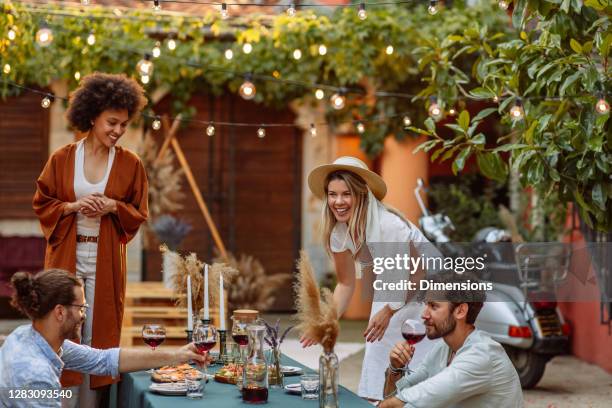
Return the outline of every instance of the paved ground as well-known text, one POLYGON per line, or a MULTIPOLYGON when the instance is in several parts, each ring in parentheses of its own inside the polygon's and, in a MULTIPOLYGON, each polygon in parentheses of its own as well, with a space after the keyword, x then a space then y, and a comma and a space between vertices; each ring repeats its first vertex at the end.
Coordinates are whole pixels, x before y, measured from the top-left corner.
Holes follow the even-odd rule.
MULTIPOLYGON (((535 389, 524 391, 525 407, 530 408, 610 408, 612 404, 612 375, 598 367, 584 362, 572 356, 559 356, 549 362, 544 377, 535 389)), ((356 392, 359 381, 363 352, 362 351, 340 362, 340 381, 342 385, 356 392)), ((353 342, 362 341, 362 332, 365 327, 365 322, 355 321, 342 321, 339 341, 353 342)), ((16 327, 25 321, 0 321, 0 345, 3 341, 3 337, 16 327)), ((280 315, 283 326, 289 323, 290 319, 289 315, 280 315)), ((275 321, 277 316, 266 316, 268 321, 275 321)), ((292 333, 289 337, 297 338, 297 333, 292 333)))

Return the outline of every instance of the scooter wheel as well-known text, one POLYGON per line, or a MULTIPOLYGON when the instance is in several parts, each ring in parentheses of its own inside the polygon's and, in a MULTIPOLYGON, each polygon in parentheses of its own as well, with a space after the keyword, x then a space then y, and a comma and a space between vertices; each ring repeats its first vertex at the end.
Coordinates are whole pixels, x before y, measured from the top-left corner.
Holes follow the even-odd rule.
POLYGON ((546 356, 529 351, 509 346, 504 346, 510 359, 518 373, 522 388, 527 389, 535 387, 542 377, 544 373, 546 364, 550 358, 546 356))

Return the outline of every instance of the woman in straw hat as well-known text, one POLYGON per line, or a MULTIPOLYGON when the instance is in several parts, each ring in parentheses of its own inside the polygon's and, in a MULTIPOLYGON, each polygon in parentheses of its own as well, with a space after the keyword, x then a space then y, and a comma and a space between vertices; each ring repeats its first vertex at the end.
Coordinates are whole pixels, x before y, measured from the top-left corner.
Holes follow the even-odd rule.
MULTIPOLYGON (((334 290, 333 296, 340 316, 346 311, 355 288, 355 278, 361 278, 361 271, 354 268, 357 259, 362 267, 371 267, 373 262, 372 252, 376 249, 374 243, 402 243, 406 252, 418 242, 428 242, 422 233, 399 213, 381 203, 387 191, 385 181, 357 158, 345 156, 335 160, 333 164, 323 165, 312 170, 308 178, 309 187, 314 195, 326 201, 323 210, 323 237, 327 251, 333 258, 338 282, 334 290)), ((401 324, 408 318, 420 319, 421 307, 415 303, 378 301, 375 296, 367 328, 364 333, 366 347, 358 393, 362 397, 374 401, 383 399, 384 377, 388 362, 387 357, 395 344, 401 340, 401 324)), ((411 364, 412 368, 416 366, 432 345, 426 338, 418 346, 411 364)), ((305 332, 300 341, 304 347, 315 344, 305 332)))

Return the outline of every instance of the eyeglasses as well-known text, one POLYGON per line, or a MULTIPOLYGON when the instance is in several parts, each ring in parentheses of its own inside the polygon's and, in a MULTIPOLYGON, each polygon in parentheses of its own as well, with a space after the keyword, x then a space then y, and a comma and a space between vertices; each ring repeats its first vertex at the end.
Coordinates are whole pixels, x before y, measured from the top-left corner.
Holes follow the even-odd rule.
POLYGON ((79 307, 81 313, 85 314, 87 310, 87 309, 91 306, 86 303, 81 305, 77 304, 68 304, 63 306, 68 306, 79 307))

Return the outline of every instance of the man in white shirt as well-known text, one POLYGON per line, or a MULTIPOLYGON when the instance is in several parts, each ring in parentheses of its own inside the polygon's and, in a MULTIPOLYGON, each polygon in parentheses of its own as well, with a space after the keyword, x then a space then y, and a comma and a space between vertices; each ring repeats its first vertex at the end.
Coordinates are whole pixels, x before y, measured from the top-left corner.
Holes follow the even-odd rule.
MULTIPOLYGON (((483 332, 475 328, 474 324, 486 298, 485 292, 481 290, 446 290, 426 292, 425 299, 427 307, 422 315, 426 328, 426 334, 429 339, 443 338, 444 342, 438 342, 426 356, 416 371, 404 374, 404 368, 410 361, 414 352, 414 347, 406 342, 398 342, 390 354, 390 365, 386 373, 384 396, 395 395, 382 401, 379 407, 386 408, 406 407, 411 408, 463 407, 476 408, 519 408, 523 406, 523 398, 519 378, 516 371, 502 346, 483 332)), ((448 284, 467 282, 467 277, 452 273, 435 277, 433 281, 448 284)))

